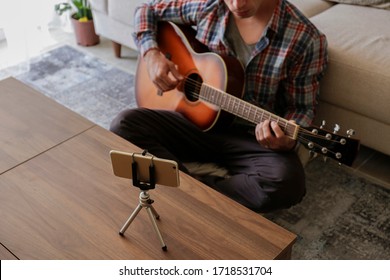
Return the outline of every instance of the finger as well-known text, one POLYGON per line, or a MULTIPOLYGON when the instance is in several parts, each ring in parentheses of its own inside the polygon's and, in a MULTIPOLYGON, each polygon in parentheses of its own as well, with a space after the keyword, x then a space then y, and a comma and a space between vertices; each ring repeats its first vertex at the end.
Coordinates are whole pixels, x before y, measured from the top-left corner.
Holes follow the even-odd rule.
POLYGON ((170 89, 177 87, 177 86, 183 78, 183 76, 179 73, 177 65, 170 61, 168 61, 166 74, 161 77, 164 78, 165 85, 170 89))
POLYGON ((155 80, 155 84, 157 85, 160 90, 164 91, 168 91, 172 89, 173 87, 172 83, 167 75, 162 75, 164 76, 157 76, 155 80))
MULTIPOLYGON (((281 128, 277 123, 278 122, 271 122, 271 127, 274 132, 276 139, 274 140, 276 140, 273 144, 273 148, 275 149, 287 151, 288 150, 290 150, 295 146, 296 142, 295 140, 287 136, 281 128)), ((294 122, 292 121, 292 123, 296 123, 294 122)))
POLYGON ((256 126, 255 131, 256 139, 259 143, 261 145, 264 147, 269 148, 270 144, 268 140, 265 136, 264 133, 264 126, 268 126, 269 128, 269 124, 262 122, 256 126))
POLYGON ((264 137, 263 138, 262 127, 262 123, 258 123, 260 124, 257 124, 255 128, 255 133, 256 139, 260 144, 261 142, 262 141, 264 137))
POLYGON ((176 80, 177 82, 181 81, 184 77, 182 76, 178 70, 178 66, 172 63, 171 62, 170 67, 171 65, 170 70, 173 76, 176 80))
POLYGON ((274 134, 277 137, 275 138, 280 138, 284 136, 285 136, 285 134, 277 123, 278 122, 272 121, 270 125, 274 134))
POLYGON ((164 70, 157 64, 156 64, 152 66, 154 67, 149 67, 148 70, 150 78, 156 87, 159 91, 165 91, 167 87, 163 78, 162 77, 164 70))
MULTIPOLYGON (((165 67, 158 69, 156 73, 154 74, 156 75, 155 82, 161 90, 166 91, 167 91, 171 90, 175 88, 179 82, 179 81, 173 74, 171 70, 172 68, 170 65, 166 65, 165 67)), ((175 69, 174 65, 173 69, 175 69)))
POLYGON ((273 133, 270 126, 270 122, 269 120, 265 120, 262 124, 262 132, 265 139, 267 139, 268 142, 271 141, 273 137, 273 133))

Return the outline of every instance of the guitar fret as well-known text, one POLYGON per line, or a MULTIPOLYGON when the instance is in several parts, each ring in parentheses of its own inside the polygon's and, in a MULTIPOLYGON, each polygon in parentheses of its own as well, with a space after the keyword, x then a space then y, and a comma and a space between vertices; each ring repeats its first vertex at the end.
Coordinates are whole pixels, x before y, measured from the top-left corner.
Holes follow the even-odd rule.
POLYGON ((225 95, 220 95, 220 107, 223 108, 224 108, 225 99, 225 95))
POLYGON ((217 99, 218 99, 217 103, 220 104, 222 103, 223 96, 224 95, 219 92, 217 92, 217 99))
POLYGON ((253 110, 251 109, 253 109, 251 105, 250 107, 248 104, 247 108, 248 106, 248 119, 253 120, 254 120, 253 110))
POLYGON ((209 90, 208 94, 209 92, 209 98, 210 102, 214 103, 213 100, 214 98, 214 94, 212 93, 215 93, 211 90, 209 90))
POLYGON ((263 120, 270 120, 271 116, 271 114, 267 113, 265 113, 265 117, 266 116, 263 120))
POLYGON ((231 98, 230 107, 231 105, 231 111, 234 112, 235 101, 234 98, 231 98))
MULTIPOLYGON (((231 99, 232 99, 230 95, 225 95, 225 99, 224 103, 226 108, 231 108, 230 107, 230 105, 231 99)), ((226 109, 228 110, 230 109, 226 109)))
POLYGON ((296 130, 297 126, 283 119, 278 116, 264 110, 252 104, 246 102, 232 95, 226 94, 225 92, 221 91, 209 86, 202 84, 201 89, 199 94, 200 98, 213 104, 218 106, 222 109, 251 122, 257 124, 265 120, 274 121, 281 127, 285 134, 291 137, 296 137, 296 130))
POLYGON ((213 91, 214 103, 219 104, 220 104, 220 93, 217 91, 213 91))
POLYGON ((238 112, 237 108, 237 104, 236 100, 233 100, 233 112, 237 114, 237 110, 238 112))
POLYGON ((208 100, 206 95, 207 91, 207 86, 206 88, 205 84, 202 84, 199 92, 199 98, 203 100, 208 100))
POLYGON ((211 88, 206 86, 205 84, 202 84, 201 91, 201 95, 199 96, 203 97, 201 98, 207 101, 211 102, 211 88))
POLYGON ((244 111, 243 112, 245 117, 246 115, 247 119, 250 119, 250 107, 248 105, 244 105, 244 111))
POLYGON ((236 108, 236 101, 233 97, 232 99, 232 103, 231 101, 232 108, 232 112, 235 114, 237 109, 236 108))
POLYGON ((217 91, 212 91, 211 96, 212 94, 212 100, 215 105, 217 103, 218 105, 217 100, 218 98, 217 91))
POLYGON ((210 97, 210 92, 208 88, 207 87, 205 92, 206 100, 210 102, 211 102, 210 97))
POLYGON ((255 118, 254 118, 256 123, 257 123, 261 122, 259 121, 259 117, 258 112, 255 112, 255 118))
POLYGON ((230 108, 231 100, 230 95, 227 99, 227 104, 226 105, 227 111, 229 111, 230 113, 231 109, 230 108))
POLYGON ((256 109, 254 107, 253 114, 253 118, 254 122, 256 122, 257 124, 258 120, 258 114, 256 109))
POLYGON ((240 110, 240 104, 235 98, 234 102, 235 106, 234 104, 235 115, 236 114, 241 117, 242 117, 242 110, 240 110))

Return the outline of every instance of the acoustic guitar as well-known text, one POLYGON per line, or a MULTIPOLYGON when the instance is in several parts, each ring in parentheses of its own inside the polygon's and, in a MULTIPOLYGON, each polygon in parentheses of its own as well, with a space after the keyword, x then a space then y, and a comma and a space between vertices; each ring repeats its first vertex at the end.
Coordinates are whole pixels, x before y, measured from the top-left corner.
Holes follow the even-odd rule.
POLYGON ((336 160, 343 164, 351 166, 359 149, 359 140, 351 138, 354 130, 350 129, 345 137, 336 134, 338 129, 332 133, 320 127, 302 127, 241 99, 244 88, 244 71, 240 62, 232 56, 221 56, 209 51, 208 48, 195 39, 195 31, 189 26, 180 26, 170 22, 161 22, 158 27, 157 42, 160 50, 173 62, 178 66, 178 70, 185 78, 176 89, 162 93, 159 92, 149 77, 146 64, 143 59, 139 57, 135 79, 135 93, 138 106, 153 109, 160 109, 176 111, 182 114, 201 129, 205 131, 216 128, 222 128, 232 122, 235 117, 239 117, 256 124, 265 120, 276 121, 286 135, 297 140, 312 152, 319 153, 336 160))

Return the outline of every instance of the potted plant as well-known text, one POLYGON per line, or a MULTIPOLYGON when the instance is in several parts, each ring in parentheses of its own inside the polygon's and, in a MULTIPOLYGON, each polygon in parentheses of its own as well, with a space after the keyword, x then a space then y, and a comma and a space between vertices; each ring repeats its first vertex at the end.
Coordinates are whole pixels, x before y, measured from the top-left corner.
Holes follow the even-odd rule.
POLYGON ((99 36, 95 32, 92 13, 88 0, 71 0, 71 3, 67 2, 63 2, 55 5, 55 10, 57 14, 62 15, 66 11, 70 10, 75 11, 71 16, 71 20, 75 31, 76 39, 78 44, 84 46, 90 46, 95 45, 99 43, 99 36))

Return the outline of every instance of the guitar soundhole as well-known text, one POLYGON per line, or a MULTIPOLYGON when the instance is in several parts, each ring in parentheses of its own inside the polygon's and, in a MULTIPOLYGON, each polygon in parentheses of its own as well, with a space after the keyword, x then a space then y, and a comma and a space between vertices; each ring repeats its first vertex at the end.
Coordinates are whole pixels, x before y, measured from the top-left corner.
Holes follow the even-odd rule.
POLYGON ((193 102, 198 100, 201 88, 203 81, 199 74, 193 73, 195 74, 190 74, 186 79, 184 83, 184 92, 188 100, 193 102))

